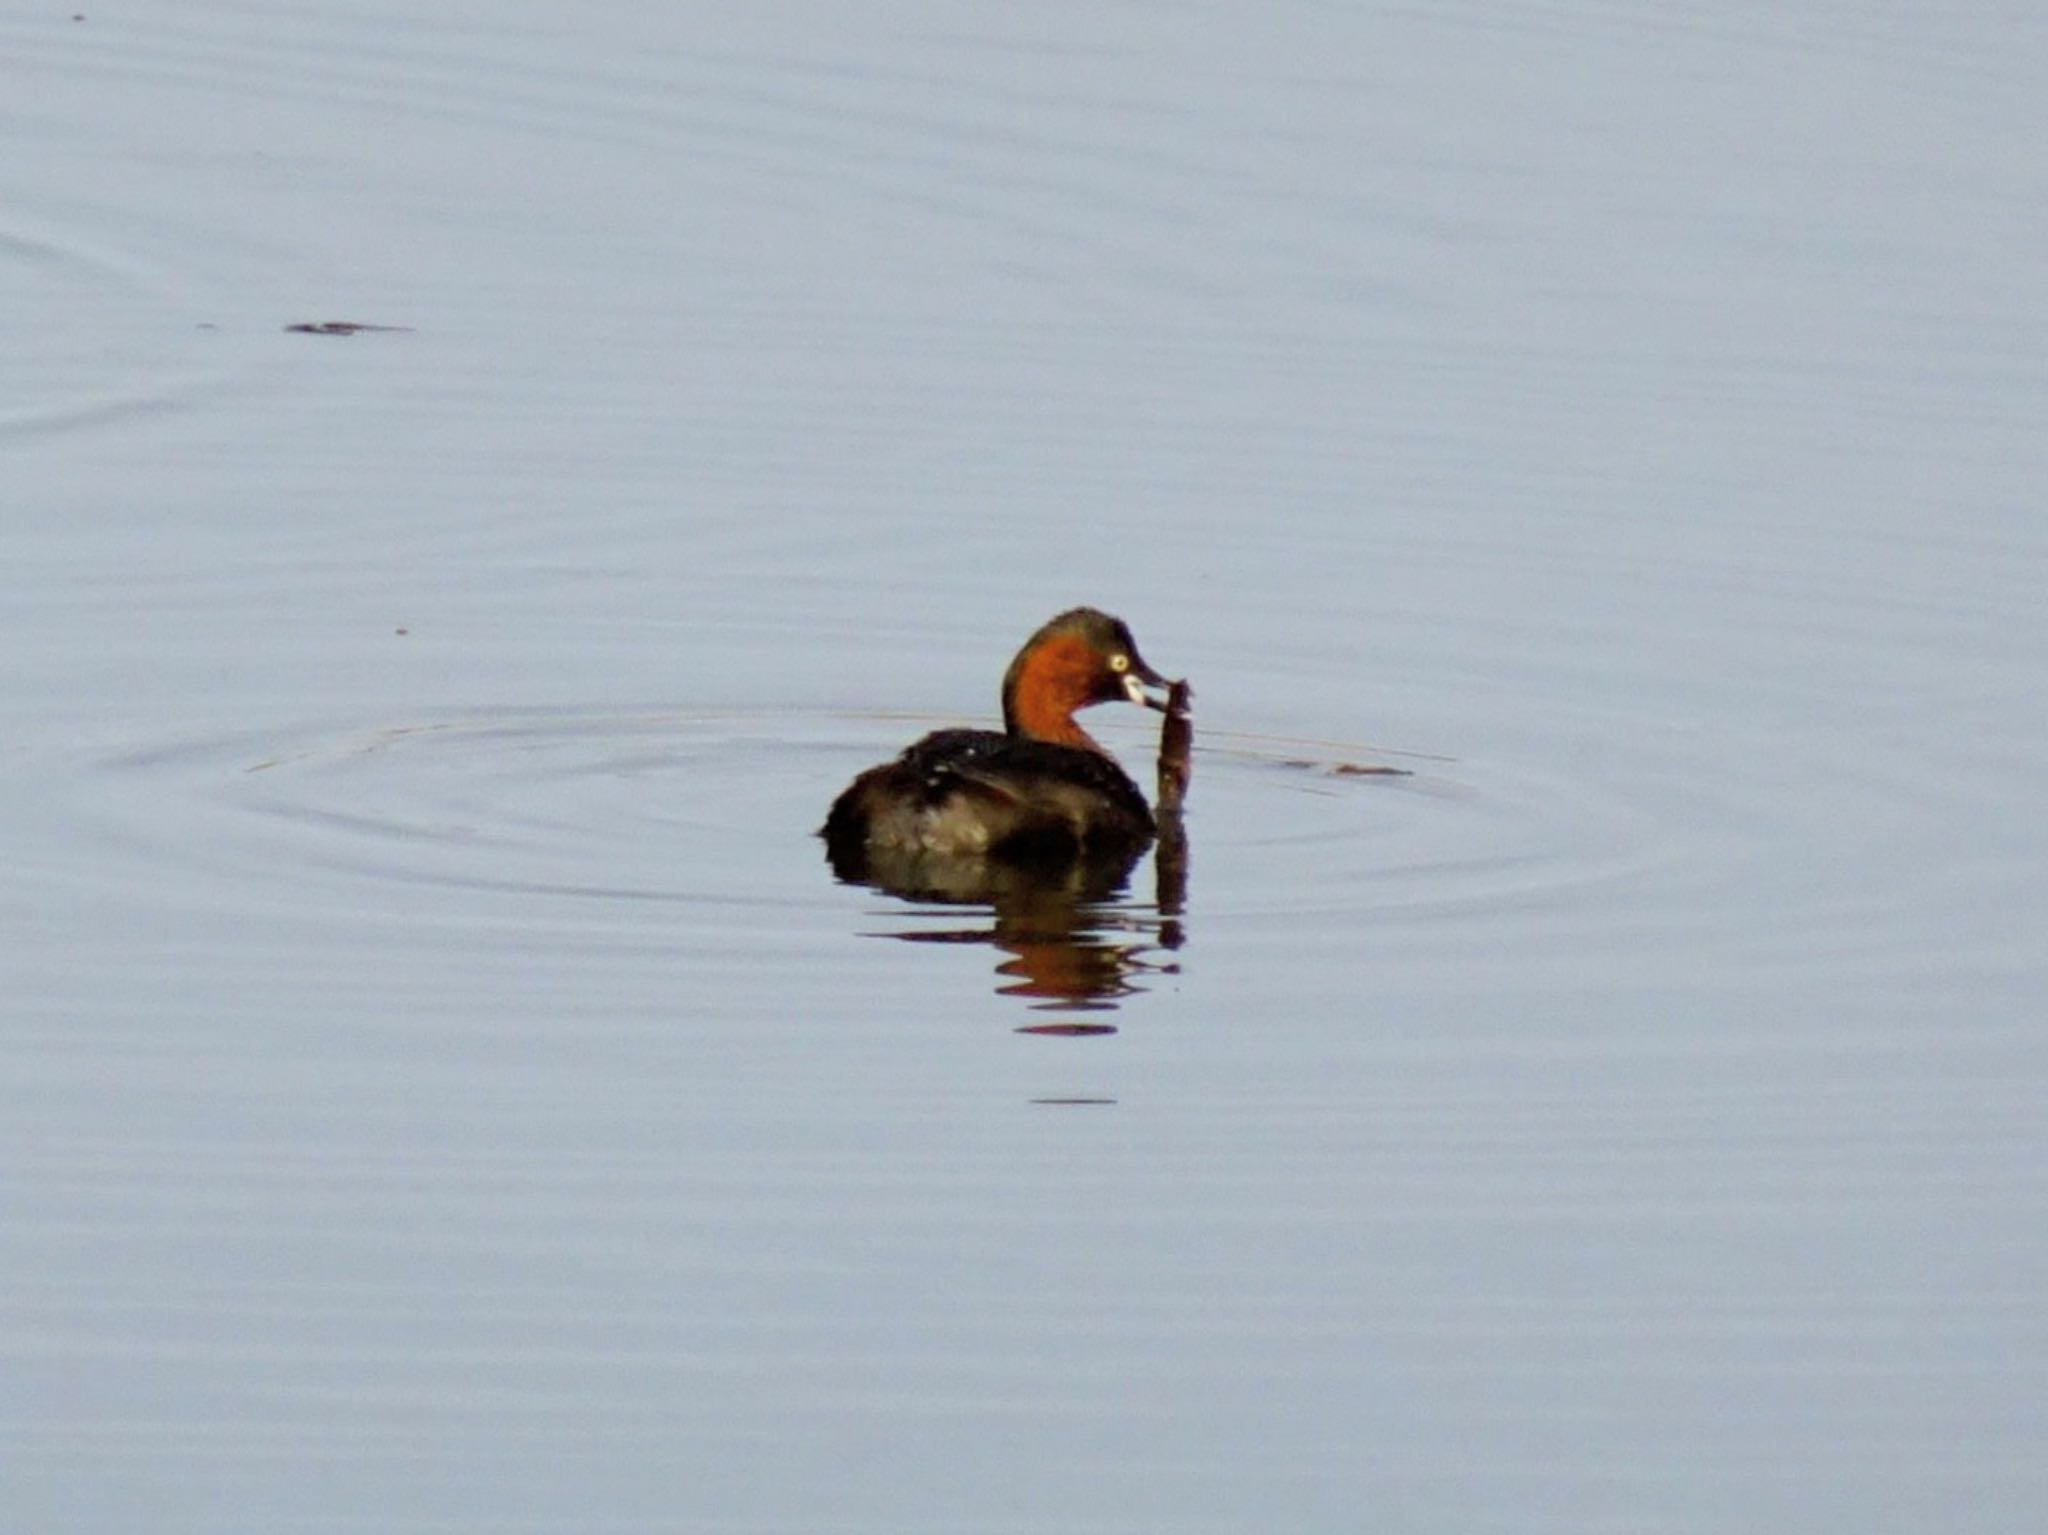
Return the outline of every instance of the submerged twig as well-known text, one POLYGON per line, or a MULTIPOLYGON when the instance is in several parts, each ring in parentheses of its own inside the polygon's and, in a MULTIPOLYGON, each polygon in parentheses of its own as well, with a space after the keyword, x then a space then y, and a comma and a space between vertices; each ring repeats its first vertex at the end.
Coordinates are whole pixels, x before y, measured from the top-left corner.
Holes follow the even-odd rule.
POLYGON ((1187 906, 1188 846, 1182 811, 1190 775, 1192 742, 1191 689, 1185 680, 1170 683, 1159 748, 1157 802, 1159 843, 1155 861, 1157 907, 1163 918, 1159 936, 1162 947, 1175 950, 1185 939, 1178 919, 1187 906))
POLYGON ((1162 814, 1178 812, 1184 801, 1191 771, 1192 728, 1191 715, 1191 689, 1185 680, 1171 682, 1160 737, 1157 788, 1158 808, 1162 814))

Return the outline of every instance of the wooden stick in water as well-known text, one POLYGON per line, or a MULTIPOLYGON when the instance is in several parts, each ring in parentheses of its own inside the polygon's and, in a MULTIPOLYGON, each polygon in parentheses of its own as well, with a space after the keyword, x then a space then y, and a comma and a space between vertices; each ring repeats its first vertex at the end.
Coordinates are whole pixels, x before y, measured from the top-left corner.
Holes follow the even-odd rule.
POLYGON ((1191 703, 1192 691, 1185 679, 1171 683, 1161 731, 1157 775, 1158 810, 1162 815, 1177 814, 1182 807, 1190 777, 1192 736, 1191 703))
POLYGON ((1158 845, 1155 859, 1156 901, 1162 920, 1157 937, 1162 948, 1178 949, 1186 939, 1180 919, 1187 906, 1189 853, 1182 808, 1189 779, 1192 738, 1191 690, 1184 680, 1171 683, 1160 738, 1157 799, 1158 845))

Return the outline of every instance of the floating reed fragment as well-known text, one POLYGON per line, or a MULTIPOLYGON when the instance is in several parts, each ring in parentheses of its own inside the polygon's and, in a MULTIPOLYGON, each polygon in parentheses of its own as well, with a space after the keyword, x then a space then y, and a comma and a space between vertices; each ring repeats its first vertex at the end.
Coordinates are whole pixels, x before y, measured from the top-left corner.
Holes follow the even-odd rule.
POLYGON ((1157 808, 1161 815, 1178 814, 1183 804, 1191 773, 1192 727, 1191 712, 1191 689, 1185 680, 1171 682, 1161 729, 1157 774, 1157 808))

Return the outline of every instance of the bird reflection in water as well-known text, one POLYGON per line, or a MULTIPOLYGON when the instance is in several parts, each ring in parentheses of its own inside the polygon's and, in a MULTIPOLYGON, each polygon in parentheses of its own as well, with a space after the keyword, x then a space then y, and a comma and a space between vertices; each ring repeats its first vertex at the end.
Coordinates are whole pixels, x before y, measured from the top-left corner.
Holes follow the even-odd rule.
MULTIPOLYGON (((975 855, 943 855, 877 847, 835 847, 828 850, 834 873, 844 882, 869 886, 922 908, 917 916, 948 917, 965 908, 982 908, 993 918, 988 924, 934 926, 876 935, 923 943, 986 943, 1003 952, 996 992, 1064 1012, 1100 1012, 1115 1008, 1121 999, 1144 990, 1147 976, 1177 973, 1178 963, 1168 956, 1186 941, 1182 921, 1187 891, 1187 841, 1178 810, 1161 815, 1155 859, 1157 906, 1151 911, 1124 899, 1143 846, 1025 859, 975 855)), ((1107 1022, 1069 1019, 1025 1028, 1024 1032, 1077 1035, 1115 1032, 1107 1022)))

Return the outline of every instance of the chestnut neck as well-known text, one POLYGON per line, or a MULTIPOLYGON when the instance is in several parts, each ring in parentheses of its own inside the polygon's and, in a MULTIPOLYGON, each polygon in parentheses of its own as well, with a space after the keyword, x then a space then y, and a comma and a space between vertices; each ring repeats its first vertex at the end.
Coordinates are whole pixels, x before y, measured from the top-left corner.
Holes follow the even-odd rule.
POLYGON ((1079 635, 1061 634, 1031 644, 1015 658, 1005 677, 1002 697, 1005 725, 1009 735, 1075 747, 1101 754, 1104 750, 1073 720, 1074 710, 1099 700, 1104 667, 1097 650, 1079 635))

